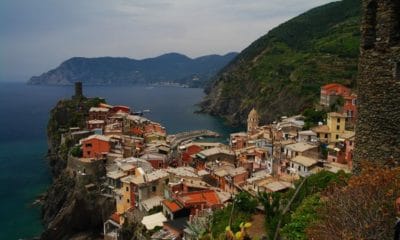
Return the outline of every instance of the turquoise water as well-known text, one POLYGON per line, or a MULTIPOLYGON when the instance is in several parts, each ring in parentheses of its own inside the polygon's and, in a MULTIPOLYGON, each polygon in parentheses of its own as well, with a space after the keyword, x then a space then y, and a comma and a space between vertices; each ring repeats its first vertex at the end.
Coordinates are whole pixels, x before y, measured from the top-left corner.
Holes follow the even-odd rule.
MULTIPOLYGON (((45 131, 50 109, 55 105, 58 99, 70 97, 73 93, 73 87, 30 86, 20 83, 0 83, 0 217, 0 239, 17 239, 38 236, 43 229, 40 220, 40 209, 31 205, 37 196, 44 192, 51 182, 48 168, 44 158, 47 148, 45 131)), ((147 117, 164 125, 169 133, 198 129, 209 129, 222 133, 226 139, 228 133, 239 130, 226 126, 221 119, 202 114, 195 114, 195 104, 199 102, 204 95, 201 89, 177 88, 168 87, 152 88, 135 86, 125 87, 90 87, 84 86, 84 95, 89 96, 99 96, 105 98, 108 103, 126 105, 138 110, 151 109, 150 113, 146 114, 147 117)))

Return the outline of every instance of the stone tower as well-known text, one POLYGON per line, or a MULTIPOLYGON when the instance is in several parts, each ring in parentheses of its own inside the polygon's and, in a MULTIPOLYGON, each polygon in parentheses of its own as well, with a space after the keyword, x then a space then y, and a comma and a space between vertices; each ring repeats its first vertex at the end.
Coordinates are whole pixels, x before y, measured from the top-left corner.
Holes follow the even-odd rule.
POLYGON ((250 112, 248 116, 247 123, 247 131, 249 134, 253 134, 258 126, 259 126, 259 116, 254 107, 250 112))
POLYGON ((75 93, 74 98, 82 98, 83 96, 82 86, 82 82, 75 82, 75 93))
POLYGON ((380 164, 384 164, 391 159, 396 160, 398 165, 400 161, 400 0, 363 0, 363 13, 361 29, 362 36, 360 50, 358 85, 359 115, 356 127, 356 140, 354 161, 355 171, 359 170, 360 162, 364 160, 380 164))

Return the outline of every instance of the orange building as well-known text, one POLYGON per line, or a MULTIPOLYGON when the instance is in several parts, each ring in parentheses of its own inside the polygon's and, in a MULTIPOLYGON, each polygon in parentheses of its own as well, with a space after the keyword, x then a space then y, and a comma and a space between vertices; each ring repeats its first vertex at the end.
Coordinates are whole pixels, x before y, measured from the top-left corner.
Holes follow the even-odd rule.
POLYGON ((203 149, 202 147, 193 144, 187 147, 184 152, 182 152, 181 156, 182 164, 183 166, 187 166, 192 163, 193 159, 193 155, 198 153, 202 151, 203 149))
POLYGON ((164 135, 166 134, 166 130, 163 126, 158 123, 150 122, 152 123, 146 124, 144 129, 145 133, 158 133, 162 135, 164 135))
POLYGON ((357 95, 355 94, 351 94, 350 96, 346 96, 344 97, 345 101, 343 108, 343 113, 345 113, 347 118, 348 123, 353 124, 355 124, 357 117, 357 106, 356 108, 357 100, 357 95))
POLYGON ((92 135, 87 138, 81 140, 80 142, 82 146, 83 156, 83 158, 96 158, 96 159, 105 157, 106 154, 110 151, 111 147, 111 145, 110 138, 102 135, 92 135))
POLYGON ((214 190, 204 190, 200 191, 182 193, 178 194, 175 199, 177 200, 180 205, 184 208, 188 208, 192 211, 190 211, 191 215, 194 215, 196 212, 196 210, 201 210, 205 208, 218 208, 222 206, 223 206, 217 194, 214 190))
POLYGON ((328 107, 332 105, 338 98, 340 96, 344 97, 346 96, 350 96, 352 91, 348 88, 340 84, 334 83, 330 83, 332 84, 328 84, 321 87, 320 96, 320 105, 328 107))

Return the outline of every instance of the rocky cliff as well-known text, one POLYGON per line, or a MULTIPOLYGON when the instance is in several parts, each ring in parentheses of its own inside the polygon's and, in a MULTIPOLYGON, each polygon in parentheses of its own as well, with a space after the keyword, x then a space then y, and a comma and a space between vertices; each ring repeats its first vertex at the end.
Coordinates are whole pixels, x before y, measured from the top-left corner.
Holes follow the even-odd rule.
POLYGON ((248 113, 253 106, 258 110, 264 123, 273 120, 279 116, 298 113, 305 108, 311 106, 318 98, 321 85, 332 82, 341 83, 350 87, 355 87, 360 37, 359 26, 361 9, 359 0, 344 0, 337 2, 333 2, 311 10, 278 26, 254 42, 244 50, 227 66, 221 71, 206 89, 207 95, 201 105, 204 112, 223 117, 233 124, 240 124, 245 122, 248 113))
MULTIPOLYGON (((56 239, 96 239, 101 232, 103 223, 115 209, 115 204, 113 200, 101 196, 98 189, 87 189, 84 184, 69 174, 66 169, 69 149, 72 147, 72 142, 61 137, 70 127, 83 127, 85 123, 86 114, 91 106, 97 106, 99 102, 104 102, 104 100, 98 98, 90 99, 83 97, 67 100, 60 100, 51 112, 47 130, 49 150, 48 151, 48 158, 51 168, 53 176, 53 182, 45 195, 42 210, 42 215, 45 226, 45 230, 40 238, 45 240, 56 239)), ((94 183, 99 179, 93 179, 94 183)))
POLYGON ((74 57, 64 62, 56 68, 40 75, 32 77, 28 83, 33 84, 60 85, 70 85, 77 81, 81 81, 87 85, 117 85, 140 84, 144 85, 171 82, 177 84, 183 84, 192 87, 201 87, 223 67, 231 61, 238 53, 229 53, 223 56, 217 55, 208 55, 192 59, 184 55, 176 53, 169 53, 157 57, 140 60, 117 57, 106 57, 92 58, 74 57))

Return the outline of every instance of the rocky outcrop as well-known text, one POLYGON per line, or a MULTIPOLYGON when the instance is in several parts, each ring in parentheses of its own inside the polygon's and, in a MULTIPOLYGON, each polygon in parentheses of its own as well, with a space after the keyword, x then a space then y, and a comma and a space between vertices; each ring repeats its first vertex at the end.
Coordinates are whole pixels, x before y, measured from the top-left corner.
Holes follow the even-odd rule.
POLYGON ((73 178, 63 174, 55 181, 45 197, 45 201, 43 215, 47 228, 40 238, 44 240, 63 239, 70 239, 75 237, 91 239, 94 239, 100 235, 102 231, 104 221, 115 211, 115 204, 114 200, 103 196, 97 191, 88 191, 85 187, 75 183, 73 178))
MULTIPOLYGON (((68 153, 73 144, 68 138, 63 138, 62 134, 68 131, 69 127, 83 127, 85 123, 86 114, 89 108, 105 101, 97 98, 89 99, 82 96, 81 98, 73 98, 69 100, 60 100, 51 112, 47 130, 49 151, 48 149, 48 158, 53 176, 53 182, 44 197, 42 209, 42 216, 45 229, 40 238, 45 240, 60 239, 96 239, 102 231, 103 222, 115 211, 115 204, 114 200, 101 195, 98 188, 88 190, 85 186, 85 182, 79 180, 69 171, 67 171, 68 161, 68 153)), ((101 182, 96 176, 90 179, 96 186, 100 186, 101 182)))

